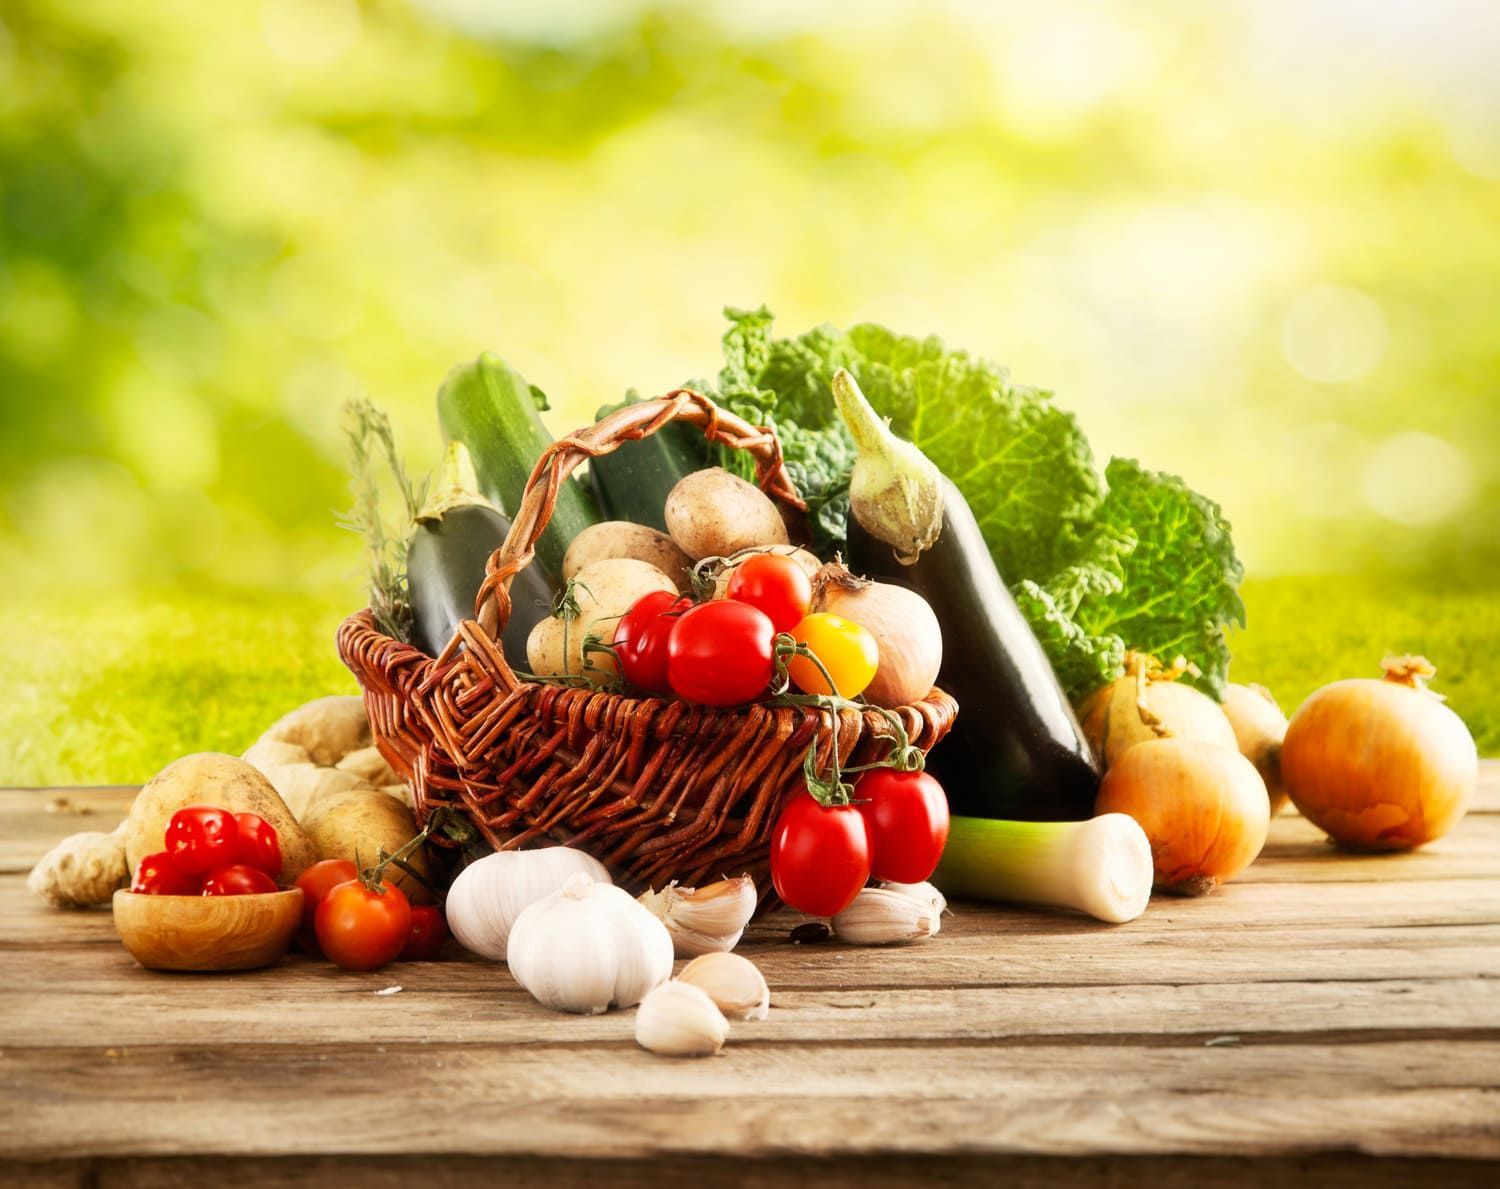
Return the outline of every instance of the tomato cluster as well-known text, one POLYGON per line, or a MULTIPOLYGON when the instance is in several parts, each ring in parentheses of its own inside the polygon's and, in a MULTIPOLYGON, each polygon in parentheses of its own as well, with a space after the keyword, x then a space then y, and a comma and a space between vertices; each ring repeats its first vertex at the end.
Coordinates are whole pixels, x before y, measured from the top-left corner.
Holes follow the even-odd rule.
POLYGON ((710 706, 727 707, 746 703, 766 695, 775 671, 777 635, 785 633, 818 660, 799 654, 789 660, 788 675, 804 693, 857 697, 873 679, 878 662, 876 642, 868 631, 845 618, 811 610, 812 586, 806 571, 792 558, 774 553, 755 554, 734 567, 723 598, 703 603, 661 592, 650 593, 637 600, 617 625, 611 642, 622 674, 631 686, 645 692, 710 706))
POLYGON ((343 969, 370 971, 394 961, 436 960, 449 933, 440 907, 412 905, 399 887, 383 880, 378 883, 364 881, 352 861, 331 858, 309 866, 295 882, 304 895, 300 945, 307 953, 325 956, 343 969))
POLYGON ((936 868, 949 834, 949 813, 943 788, 926 772, 876 768, 865 772, 855 783, 851 803, 824 806, 810 793, 797 794, 783 809, 773 830, 770 856, 773 882, 778 894, 788 906, 811 915, 832 917, 847 907, 870 879, 912 884, 926 880, 936 868))
POLYGON ((182 808, 172 815, 165 830, 165 850, 143 857, 132 879, 132 892, 156 895, 233 895, 275 892, 283 861, 276 829, 256 813, 234 813, 218 807, 202 805, 182 808))

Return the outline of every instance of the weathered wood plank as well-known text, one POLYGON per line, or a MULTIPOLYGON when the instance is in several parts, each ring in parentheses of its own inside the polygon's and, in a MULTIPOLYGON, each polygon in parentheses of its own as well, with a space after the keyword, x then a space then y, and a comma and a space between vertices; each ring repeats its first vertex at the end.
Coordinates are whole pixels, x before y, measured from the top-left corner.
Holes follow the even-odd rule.
MULTIPOLYGON (((964 986, 1038 984, 1194 983, 1344 979, 1500 977, 1500 920, 1438 927, 1397 923, 1375 930, 1359 921, 1358 885, 1339 885, 1354 901, 1341 922, 1321 913, 1297 928, 1246 927, 1194 928, 1155 912, 1130 925, 1111 927, 1069 914, 1048 914, 961 903, 936 939, 916 946, 866 950, 836 943, 795 947, 785 941, 796 916, 783 912, 753 926, 739 948, 787 985, 964 986)), ((19 877, 0 877, 0 951, 9 950, 0 978, 19 977, 40 988, 51 979, 26 973, 41 955, 71 950, 89 963, 85 979, 144 975, 118 944, 108 910, 53 911, 19 889, 19 877)), ((234 982, 281 979, 283 968, 234 976, 234 982)), ((331 967, 293 957, 287 962, 337 978, 331 967)), ((1284 888, 1250 888, 1249 914, 1262 894, 1284 888)), ((464 970, 442 977, 465 978, 464 970)))
MULTIPOLYGON (((1500 926, 1398 927, 1374 932, 1351 927, 1300 930, 1294 945, 1274 929, 1144 939, 1115 930, 1002 937, 988 931, 980 918, 969 935, 948 928, 929 944, 872 950, 840 946, 793 946, 752 936, 736 950, 755 961, 777 987, 809 989, 834 987, 935 988, 1046 986, 1201 985, 1236 983, 1416 980, 1500 978, 1500 926)), ((490 984, 492 967, 449 950, 455 959, 431 967, 401 963, 369 975, 352 974, 293 955, 275 969, 224 976, 165 975, 140 970, 114 939, 106 914, 91 914, 101 927, 94 943, 54 943, 43 948, 14 946, 0 961, 0 978, 65 993, 128 989, 136 980, 173 978, 255 988, 263 998, 278 998, 290 979, 321 980, 331 987, 374 989, 427 976, 459 990, 490 984)))
MULTIPOLYGON (((1272 822, 1270 838, 1261 858, 1240 877, 1240 882, 1364 882, 1394 880, 1500 878, 1500 763, 1499 759, 1482 765, 1484 777, 1475 809, 1451 835, 1413 853, 1393 855, 1354 855, 1331 848, 1322 832, 1290 810, 1272 822)), ((125 815, 136 790, 134 785, 92 789, 24 790, 0 789, 0 873, 23 873, 58 840, 81 830, 110 830, 125 815)))
POLYGON ((850 1184, 872 1189, 906 1189, 911 1185, 1004 1187, 1014 1189, 1204 1189, 1291 1183, 1364 1189, 1493 1189, 1496 1169, 1486 1161, 1377 1157, 1337 1151, 1278 1157, 1120 1156, 1061 1157, 1008 1154, 929 1153, 916 1157, 843 1155, 833 1158, 776 1156, 754 1161, 698 1156, 657 1156, 650 1160, 542 1159, 508 1156, 501 1165, 492 1157, 450 1154, 443 1157, 386 1155, 352 1166, 349 1160, 323 1156, 236 1158, 225 1156, 133 1158, 55 1162, 44 1165, 0 1163, 0 1179, 14 1189, 197 1189, 208 1184, 220 1189, 324 1189, 356 1179, 362 1189, 491 1189, 500 1182, 508 1189, 660 1189, 664 1185, 711 1185, 718 1189, 842 1189, 850 1184))
POLYGON ((10 1128, 0 1136, 0 1157, 54 1159, 81 1155, 426 1153, 614 1157, 716 1153, 748 1156, 876 1151, 1272 1154, 1348 1150, 1500 1159, 1500 1042, 1210 1047, 1013 1046, 973 1043, 758 1045, 752 1040, 711 1061, 674 1061, 651 1056, 628 1042, 608 1046, 372 1045, 10 1049, 0 1056, 0 1078, 15 1102, 10 1128))
POLYGON ((1407 853, 1357 854, 1335 848, 1321 831, 1299 816, 1282 816, 1274 822, 1266 847, 1254 863, 1233 882, 1238 884, 1275 883, 1383 882, 1396 881, 1500 879, 1500 813, 1468 816, 1452 833, 1420 849, 1407 853))
MULTIPOLYGON (((1500 924, 1500 897, 1494 885, 1477 880, 1413 880, 1371 884, 1338 882, 1316 885, 1291 883, 1229 884, 1211 895, 1195 899, 1155 895, 1144 917, 1124 925, 1108 926, 1079 915, 1006 906, 956 903, 935 945, 943 946, 945 936, 971 935, 979 927, 999 951, 1005 940, 1060 935, 1091 939, 1110 934, 1124 934, 1138 941, 1180 940, 1189 929, 1198 939, 1227 931, 1237 935, 1258 930, 1322 929, 1344 925, 1375 929, 1418 925, 1441 926, 1500 924)), ((110 940, 108 910, 54 910, 26 892, 22 875, 0 876, 0 947, 110 940)), ((752 936, 782 940, 800 918, 786 911, 771 915, 752 936)))
MULTIPOLYGON (((937 988, 791 987, 772 976, 772 1020, 733 1024, 734 1035, 765 1043, 818 1043, 836 1035, 841 1043, 902 1040, 1149 1043, 1157 1038, 1174 1043, 1233 1035, 1243 1043, 1344 1043, 1357 1036, 1500 1039, 1500 995, 1486 979, 1295 982, 1094 987, 1045 986, 953 989, 937 988)), ((274 997, 274 1029, 257 1031, 256 1042, 289 1045, 386 1043, 424 1044, 451 1038, 459 1028, 466 1042, 481 1044, 584 1044, 631 1040, 632 1016, 628 1011, 580 1019, 547 1011, 520 989, 504 968, 462 963, 409 965, 358 979, 307 963, 285 969, 273 980, 140 976, 107 977, 79 987, 88 966, 74 962, 37 962, 30 971, 44 983, 9 973, 0 979, 0 1034, 7 1046, 74 1047, 84 1038, 99 1039, 101 1013, 108 1012, 107 1039, 111 1046, 153 1045, 169 1034, 173 1045, 222 1044, 226 1019, 254 1019, 274 997), (398 994, 373 993, 400 986, 398 994)))

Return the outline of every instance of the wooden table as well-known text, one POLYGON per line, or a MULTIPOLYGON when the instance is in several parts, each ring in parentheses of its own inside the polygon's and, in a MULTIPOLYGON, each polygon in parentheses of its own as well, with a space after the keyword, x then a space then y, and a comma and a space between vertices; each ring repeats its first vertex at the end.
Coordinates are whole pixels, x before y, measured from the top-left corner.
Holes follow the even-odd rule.
POLYGON ((699 1061, 656 1058, 633 1045, 631 1012, 579 1019, 541 1009, 497 966, 461 959, 354 975, 302 958, 262 972, 225 976, 151 974, 136 966, 115 939, 108 911, 52 911, 24 891, 24 870, 58 838, 80 829, 110 828, 126 810, 131 790, 0 790, 0 1185, 363 1185, 654 1185, 678 1178, 706 1185, 969 1183, 1205 1186, 1303 1176, 1319 1184, 1500 1184, 1500 1100, 1500 763, 1486 764, 1478 806, 1450 837, 1412 856, 1341 857, 1301 818, 1278 819, 1263 858, 1236 883, 1198 902, 1158 897, 1142 920, 1114 928, 1063 915, 960 904, 931 943, 882 951, 787 943, 788 914, 754 928, 743 947, 773 987, 771 1020, 736 1026, 723 1056, 699 1061))

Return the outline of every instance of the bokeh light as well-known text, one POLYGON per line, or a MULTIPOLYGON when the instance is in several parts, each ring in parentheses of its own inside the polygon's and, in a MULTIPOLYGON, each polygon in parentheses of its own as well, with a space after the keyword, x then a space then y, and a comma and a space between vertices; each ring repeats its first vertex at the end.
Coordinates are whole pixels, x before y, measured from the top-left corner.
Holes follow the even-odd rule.
POLYGON ((432 395, 450 365, 494 349, 549 393, 553 430, 567 431, 628 388, 661 389, 716 369, 721 305, 771 304, 786 331, 870 318, 996 358, 1079 414, 1101 459, 1118 452, 1179 473, 1223 504, 1253 575, 1402 568, 1488 577, 1499 566, 1500 442, 1497 203, 1500 199, 1500 7, 1461 0, 1330 4, 1245 0, 1215 4, 867 0, 863 3, 614 0, 491 4, 468 0, 226 0, 222 4, 11 0, 0 14, 0 565, 13 589, 50 590, 62 573, 85 590, 171 584, 196 590, 358 592, 358 546, 334 524, 346 496, 337 408, 359 391, 389 408, 416 471, 439 456, 432 395))

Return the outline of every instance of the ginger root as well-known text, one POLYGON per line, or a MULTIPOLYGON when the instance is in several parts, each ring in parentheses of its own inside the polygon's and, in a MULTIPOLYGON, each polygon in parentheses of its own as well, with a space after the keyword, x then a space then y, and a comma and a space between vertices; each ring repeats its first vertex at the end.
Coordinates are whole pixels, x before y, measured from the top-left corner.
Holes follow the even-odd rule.
POLYGON ((81 908, 109 902, 115 890, 129 885, 130 871, 126 856, 125 840, 126 822, 122 822, 112 833, 82 832, 66 838, 45 855, 32 869, 27 880, 27 888, 56 907, 81 908))

